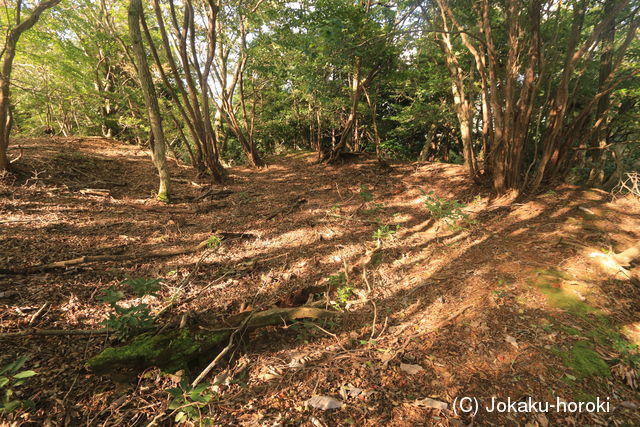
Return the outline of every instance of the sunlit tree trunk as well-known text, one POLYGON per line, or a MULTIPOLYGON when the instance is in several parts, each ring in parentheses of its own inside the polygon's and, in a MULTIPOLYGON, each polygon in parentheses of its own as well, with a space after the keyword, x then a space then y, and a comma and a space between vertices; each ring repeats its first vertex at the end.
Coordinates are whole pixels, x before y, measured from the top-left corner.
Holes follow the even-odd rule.
POLYGON ((475 154, 473 148, 472 133, 473 113, 471 102, 466 94, 464 73, 459 64, 452 45, 449 29, 445 13, 441 11, 442 22, 444 31, 440 35, 439 44, 445 56, 446 63, 451 79, 452 85, 452 92, 454 100, 454 105, 459 124, 463 149, 464 166, 471 177, 476 179, 477 173, 477 166, 475 154))
POLYGON ((160 181, 157 199, 163 201, 169 201, 171 194, 171 185, 170 176, 166 160, 165 149, 166 145, 159 105, 143 45, 141 36, 140 23, 141 16, 143 12, 141 0, 130 0, 128 15, 129 30, 131 39, 132 48, 135 54, 140 84, 144 97, 148 112, 148 117, 153 137, 153 141, 151 149, 152 157, 153 162, 157 169, 160 181))

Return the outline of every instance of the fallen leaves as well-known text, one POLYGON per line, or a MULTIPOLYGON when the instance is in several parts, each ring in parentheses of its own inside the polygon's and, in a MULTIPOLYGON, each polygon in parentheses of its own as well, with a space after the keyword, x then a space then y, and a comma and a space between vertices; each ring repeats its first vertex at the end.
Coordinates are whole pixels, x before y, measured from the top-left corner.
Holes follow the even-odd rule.
POLYGON ((424 371, 424 367, 423 369, 422 366, 415 364, 409 364, 401 363, 400 366, 400 370, 410 375, 414 375, 424 371))
POLYGON ((414 401, 413 404, 420 407, 445 410, 448 408, 448 403, 437 400, 430 398, 426 397, 428 398, 419 399, 414 401))
POLYGON ((509 335, 506 335, 505 337, 505 341, 510 344, 516 348, 519 348, 519 345, 516 339, 513 337, 509 335))
POLYGON ((307 406, 317 409, 326 410, 339 409, 343 406, 343 402, 335 398, 328 396, 314 396, 306 402, 307 406))

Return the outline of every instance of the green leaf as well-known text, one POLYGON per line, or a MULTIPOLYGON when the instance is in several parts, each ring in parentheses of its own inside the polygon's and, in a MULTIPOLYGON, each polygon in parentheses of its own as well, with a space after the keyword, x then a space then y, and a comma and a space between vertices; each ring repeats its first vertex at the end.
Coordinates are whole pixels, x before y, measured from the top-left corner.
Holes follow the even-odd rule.
POLYGON ((21 402, 22 401, 16 400, 12 401, 9 401, 4 403, 2 407, 0 412, 8 413, 13 411, 15 409, 20 406, 21 402))
POLYGON ((10 382, 9 378, 5 377, 0 377, 0 388, 5 386, 10 382))
POLYGON ((134 278, 130 278, 122 282, 124 284, 128 284, 139 297, 146 295, 155 295, 154 292, 159 290, 161 281, 160 279, 134 278))
POLYGON ((186 416, 185 412, 181 412, 183 411, 176 413, 175 421, 176 423, 180 423, 184 421, 186 421, 186 416))
POLYGON ((110 286, 110 287, 106 289, 103 291, 104 295, 100 298, 102 302, 106 302, 113 306, 118 301, 119 301, 124 298, 124 293, 121 291, 117 290, 114 286, 110 286))
POLYGON ((22 379, 31 377, 37 375, 37 372, 36 372, 32 370, 26 370, 28 371, 23 371, 15 375, 14 378, 18 379, 22 379))
POLYGON ((1 375, 7 372, 15 372, 23 366, 27 359, 27 357, 25 356, 21 356, 13 362, 0 369, 0 375, 1 375))

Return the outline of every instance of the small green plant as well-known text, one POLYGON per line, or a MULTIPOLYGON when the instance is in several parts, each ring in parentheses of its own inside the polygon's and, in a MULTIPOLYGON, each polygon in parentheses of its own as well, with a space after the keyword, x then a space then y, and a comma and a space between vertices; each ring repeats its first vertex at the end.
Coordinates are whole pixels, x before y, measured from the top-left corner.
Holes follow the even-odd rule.
POLYGON ((334 275, 330 275, 328 278, 329 285, 332 287, 338 287, 343 285, 346 284, 347 280, 346 273, 342 272, 337 273, 339 274, 334 275))
POLYGON ((370 202, 374 199, 373 195, 369 189, 368 186, 363 184, 364 185, 360 185, 360 190, 359 194, 363 201, 364 202, 370 202))
POLYGON ((24 407, 28 408, 33 406, 33 402, 29 400, 21 400, 13 398, 15 393, 14 388, 24 384, 28 378, 38 375, 35 371, 27 370, 20 371, 28 358, 25 356, 21 356, 13 362, 1 368, 0 369, 0 392, 2 395, 0 402, 0 415, 5 415, 20 407, 24 407))
POLYGON ((128 278, 122 282, 122 283, 130 286, 135 294, 140 297, 147 295, 158 296, 154 293, 160 289, 161 279, 132 278, 128 278))
POLYGON ((378 228, 374 232, 372 236, 379 246, 380 246, 383 240, 388 240, 399 230, 400 226, 398 224, 394 227, 388 224, 379 224, 378 228))
POLYGON ((183 377, 180 382, 179 386, 174 388, 168 389, 167 392, 173 397, 167 408, 176 413, 174 421, 178 424, 190 421, 197 421, 199 425, 211 425, 213 421, 209 418, 203 418, 201 408, 205 407, 213 398, 213 394, 209 390, 211 385, 207 383, 203 383, 193 387, 189 384, 187 378, 183 377))
POLYGON ((339 272, 338 274, 329 276, 328 281, 330 286, 336 288, 336 299, 339 305, 344 305, 349 299, 352 296, 354 288, 348 282, 347 277, 345 272, 339 272))
POLYGON ((217 248, 221 245, 222 241, 220 237, 216 235, 211 235, 207 240, 207 247, 211 249, 213 249, 217 248))
POLYGON ((336 293, 337 297, 337 301, 341 304, 346 304, 346 303, 352 295, 353 293, 353 287, 348 284, 346 284, 337 289, 336 293))
POLYGON ((450 229, 457 231, 467 228, 462 223, 469 225, 477 223, 468 216, 469 215, 462 211, 467 205, 457 200, 447 200, 434 194, 434 191, 425 192, 424 190, 421 190, 423 194, 427 197, 425 201, 425 205, 433 218, 437 220, 441 219, 447 224, 450 229))
MULTIPOLYGON (((150 314, 150 310, 147 304, 142 303, 128 307, 124 307, 117 303, 125 297, 124 293, 113 286, 109 286, 103 293, 101 300, 108 303, 114 311, 102 323, 107 329, 113 329, 123 341, 154 325, 154 319, 150 314)), ((133 278, 129 278, 121 283, 129 285, 138 297, 142 297, 146 295, 151 295, 158 296, 154 293, 160 288, 160 280, 156 279, 133 278)))

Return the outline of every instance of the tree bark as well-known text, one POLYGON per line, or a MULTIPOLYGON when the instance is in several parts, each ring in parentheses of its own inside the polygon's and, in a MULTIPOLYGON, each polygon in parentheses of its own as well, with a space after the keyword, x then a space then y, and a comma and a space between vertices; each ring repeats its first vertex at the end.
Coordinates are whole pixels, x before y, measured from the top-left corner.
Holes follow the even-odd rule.
POLYGON ((17 43, 23 33, 34 26, 44 11, 58 4, 62 0, 49 0, 38 3, 34 8, 29 16, 24 21, 21 19, 22 5, 21 1, 17 2, 15 26, 9 28, 7 32, 4 46, 0 58, 2 62, 0 77, 0 172, 8 170, 10 164, 7 153, 12 125, 13 121, 10 109, 10 89, 11 75, 16 52, 17 43))
POLYGON ((140 22, 143 11, 141 0, 130 0, 128 14, 128 19, 132 48, 135 54, 140 84, 144 97, 148 112, 148 117, 150 125, 154 138, 153 144, 151 152, 153 162, 158 172, 159 178, 159 188, 157 196, 158 200, 168 202, 171 196, 171 185, 170 176, 166 159, 165 150, 166 145, 159 105, 154 85, 152 79, 142 41, 140 26, 140 22))

